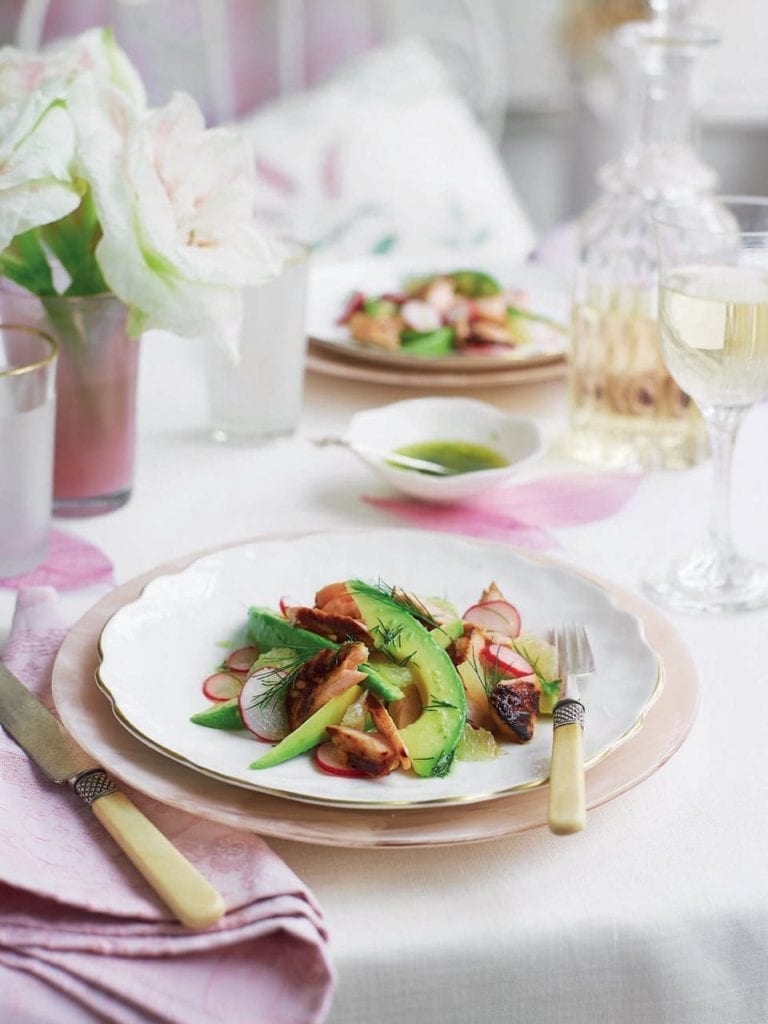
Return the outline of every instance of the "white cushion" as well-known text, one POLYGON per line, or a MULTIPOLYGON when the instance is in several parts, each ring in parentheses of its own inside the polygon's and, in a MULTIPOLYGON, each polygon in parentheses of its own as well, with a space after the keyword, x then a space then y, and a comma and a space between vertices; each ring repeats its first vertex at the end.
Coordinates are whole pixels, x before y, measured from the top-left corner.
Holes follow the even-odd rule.
POLYGON ((245 122, 253 143, 260 190, 257 215, 277 230, 312 244, 318 255, 336 258, 386 252, 401 255, 445 249, 504 252, 510 259, 525 259, 533 245, 533 232, 518 203, 496 152, 466 103, 454 91, 445 70, 421 42, 410 40, 371 51, 343 66, 331 79, 310 91, 294 94, 259 110, 245 122))

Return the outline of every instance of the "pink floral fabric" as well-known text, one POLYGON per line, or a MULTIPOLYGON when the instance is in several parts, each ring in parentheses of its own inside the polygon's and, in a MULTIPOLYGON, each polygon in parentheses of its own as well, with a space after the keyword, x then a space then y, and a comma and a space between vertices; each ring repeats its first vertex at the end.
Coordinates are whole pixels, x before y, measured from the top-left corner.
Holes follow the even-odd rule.
MULTIPOLYGON (((8 736, 0 731, 0 1019, 16 1023, 113 1021, 119 1024, 174 1022, 181 1024, 309 1024, 325 1019, 333 992, 334 978, 322 912, 303 884, 259 837, 196 819, 124 788, 130 797, 222 893, 228 912, 218 924, 202 932, 190 932, 177 923, 71 790, 49 783, 8 736)), ((4 661, 50 707, 50 672, 66 628, 55 591, 49 587, 21 588, 4 661)))
POLYGON ((403 519, 415 526, 513 543, 517 546, 536 550, 559 546, 559 541, 548 528, 575 526, 613 515, 632 497, 642 478, 640 474, 564 474, 492 491, 480 498, 454 505, 436 505, 404 499, 363 495, 363 501, 403 519))
POLYGON ((0 587, 8 589, 18 589, 25 586, 51 586, 60 591, 71 591, 101 583, 113 583, 113 565, 102 551, 83 539, 59 530, 51 530, 48 554, 44 563, 29 573, 12 577, 0 578, 0 587))

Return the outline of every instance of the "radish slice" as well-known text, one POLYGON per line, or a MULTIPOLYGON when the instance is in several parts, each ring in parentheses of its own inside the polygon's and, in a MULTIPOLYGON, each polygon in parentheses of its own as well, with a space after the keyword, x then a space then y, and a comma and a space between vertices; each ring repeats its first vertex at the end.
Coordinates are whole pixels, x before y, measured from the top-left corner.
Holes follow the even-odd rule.
POLYGON ((259 653, 257 648, 249 646, 237 649, 229 654, 225 661, 226 669, 231 672, 247 674, 250 670, 259 653))
POLYGON ((242 687, 239 697, 239 707, 245 727, 260 739, 269 742, 277 742, 285 737, 290 731, 285 701, 279 698, 275 700, 261 700, 275 683, 281 670, 265 665, 249 676, 242 687))
POLYGON ((534 670, 530 663, 512 648, 497 642, 491 642, 481 649, 480 659, 494 668, 515 677, 521 677, 533 674, 534 670))
POLYGON ((243 684, 241 679, 229 672, 219 671, 206 678, 203 683, 203 692, 208 699, 220 702, 226 701, 236 696, 240 693, 243 684))
POLYGON ((291 605, 291 603, 286 596, 281 596, 279 603, 279 609, 282 615, 286 617, 287 610, 291 605))
POLYGON ((360 311, 364 308, 365 300, 365 295, 359 291, 354 291, 350 297, 341 315, 336 322, 339 326, 345 325, 353 314, 360 311))
POLYGON ((440 313, 435 307, 428 302, 416 299, 412 299, 405 302, 400 309, 400 313, 406 325, 413 330, 422 333, 430 332, 439 329, 442 321, 440 313))
POLYGON ((465 611, 462 618, 465 622, 478 627, 502 632, 512 638, 518 637, 521 629, 521 617, 516 608, 507 601, 499 600, 494 600, 475 604, 465 611))
POLYGON ((328 741, 315 748, 315 759, 318 766, 326 773, 340 777, 357 778, 366 778, 366 774, 358 769, 353 768, 344 763, 341 758, 341 753, 333 743, 328 741))

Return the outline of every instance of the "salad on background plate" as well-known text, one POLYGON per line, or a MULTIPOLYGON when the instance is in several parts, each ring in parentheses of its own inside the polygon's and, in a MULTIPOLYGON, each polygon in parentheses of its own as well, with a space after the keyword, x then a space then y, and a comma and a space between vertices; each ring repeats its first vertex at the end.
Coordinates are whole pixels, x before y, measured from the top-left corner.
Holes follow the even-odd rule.
POLYGON ((345 264, 319 264, 311 273, 307 332, 311 343, 333 354, 399 366, 440 369, 459 368, 467 370, 529 365, 563 358, 566 350, 569 307, 566 285, 545 268, 537 265, 485 267, 458 264, 415 271, 413 267, 378 259, 345 264))

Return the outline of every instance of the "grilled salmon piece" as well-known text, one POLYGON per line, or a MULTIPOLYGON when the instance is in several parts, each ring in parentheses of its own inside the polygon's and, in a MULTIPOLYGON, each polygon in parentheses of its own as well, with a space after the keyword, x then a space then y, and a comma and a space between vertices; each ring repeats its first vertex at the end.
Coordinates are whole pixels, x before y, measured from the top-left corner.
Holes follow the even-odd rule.
POLYGON ((373 646, 373 639, 365 624, 351 617, 327 611, 323 609, 300 606, 290 606, 285 608, 285 615, 289 622, 298 627, 328 638, 338 643, 351 641, 364 643, 369 646, 373 646))
POLYGON ((361 613, 354 596, 349 591, 345 582, 337 582, 325 586, 318 591, 315 596, 315 607, 331 614, 343 615, 357 620, 361 620, 361 613))
POLYGON ((511 679, 505 679, 496 684, 489 694, 488 702, 495 725, 500 733, 518 743, 528 742, 533 736, 540 703, 540 684, 538 678, 534 675, 511 679))
POLYGON ((368 660, 368 649, 363 643, 350 643, 336 650, 330 649, 320 651, 306 662, 289 689, 286 698, 289 728, 293 730, 331 699, 346 691, 349 687, 366 679, 365 675, 356 667, 368 660))
POLYGON ((492 601, 506 601, 507 600, 503 594, 495 581, 492 581, 490 585, 483 590, 478 603, 486 603, 492 601))
POLYGON ((375 316, 359 311, 351 314, 348 320, 347 325, 353 338, 361 342, 392 351, 400 349, 400 333, 404 326, 404 320, 398 315, 375 316))
POLYGON ((400 766, 400 756, 392 748, 388 741, 378 733, 366 732, 342 726, 328 726, 327 730, 333 744, 341 753, 346 764, 373 777, 378 777, 388 774, 400 766))
POLYGON ((407 769, 411 767, 411 759, 406 745, 395 722, 387 709, 378 698, 369 692, 365 700, 365 705, 369 712, 374 725, 389 747, 398 757, 399 761, 403 768, 407 769))

